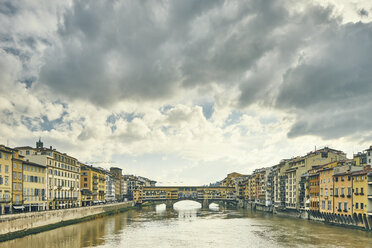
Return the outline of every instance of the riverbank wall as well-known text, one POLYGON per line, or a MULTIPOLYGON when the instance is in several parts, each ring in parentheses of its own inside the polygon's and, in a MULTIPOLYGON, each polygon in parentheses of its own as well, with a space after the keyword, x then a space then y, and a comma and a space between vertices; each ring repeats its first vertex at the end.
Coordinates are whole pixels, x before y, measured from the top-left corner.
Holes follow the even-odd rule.
POLYGON ((286 217, 297 218, 303 219, 320 222, 328 224, 346 227, 360 229, 368 231, 372 231, 372 216, 364 215, 345 215, 329 213, 321 213, 318 211, 301 211, 294 209, 278 209, 271 206, 265 206, 260 204, 249 202, 244 203, 244 207, 250 209, 260 211, 267 212, 286 217))
POLYGON ((131 201, 129 202, 125 202, 92 206, 57 210, 53 210, 38 212, 31 212, 25 213, 4 215, 0 216, 0 242, 33 234, 49 230, 68 225, 90 220, 108 215, 110 215, 128 210, 134 207, 131 201))

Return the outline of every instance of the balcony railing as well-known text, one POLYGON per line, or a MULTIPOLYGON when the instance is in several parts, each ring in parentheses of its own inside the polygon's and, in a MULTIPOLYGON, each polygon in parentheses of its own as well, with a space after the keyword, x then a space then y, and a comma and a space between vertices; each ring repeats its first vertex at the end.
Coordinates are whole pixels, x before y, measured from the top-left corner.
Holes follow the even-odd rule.
POLYGON ((71 200, 77 200, 77 197, 57 197, 52 200, 56 201, 71 200))
POLYGON ((340 197, 345 197, 345 195, 343 194, 341 194, 340 197))
POLYGON ((9 198, 0 198, 0 203, 7 203, 11 201, 11 199, 9 198))
POLYGON ((348 193, 347 198, 350 198, 352 196, 349 194, 348 193))

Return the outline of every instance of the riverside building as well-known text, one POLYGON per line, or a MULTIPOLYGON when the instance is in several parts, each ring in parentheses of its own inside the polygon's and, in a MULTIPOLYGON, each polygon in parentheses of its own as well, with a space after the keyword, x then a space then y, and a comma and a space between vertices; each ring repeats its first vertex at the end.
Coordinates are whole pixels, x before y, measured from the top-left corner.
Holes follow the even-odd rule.
POLYGON ((28 161, 23 161, 23 195, 25 211, 35 211, 46 210, 47 206, 47 198, 46 196, 47 184, 46 180, 47 176, 47 171, 46 166, 28 161))
POLYGON ((64 153, 58 151, 52 148, 45 148, 40 140, 36 144, 36 149, 28 146, 15 148, 26 158, 24 160, 46 166, 46 175, 47 190, 46 195, 47 205, 47 209, 58 209, 76 207, 80 206, 80 170, 77 159, 64 153))
POLYGON ((12 173, 11 175, 12 169, 12 157, 13 151, 11 148, 1 145, 0 146, 0 213, 3 214, 10 213, 12 210, 12 173))
POLYGON ((80 163, 79 162, 81 170, 81 194, 82 206, 88 206, 105 202, 106 182, 105 184, 106 178, 106 174, 104 170, 80 163))

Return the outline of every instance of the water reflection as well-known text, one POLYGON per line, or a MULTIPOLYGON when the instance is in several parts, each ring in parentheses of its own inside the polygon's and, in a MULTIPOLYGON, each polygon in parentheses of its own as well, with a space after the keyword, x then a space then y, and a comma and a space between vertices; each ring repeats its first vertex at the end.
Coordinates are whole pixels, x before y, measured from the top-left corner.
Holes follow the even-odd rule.
POLYGON ((170 247, 174 248, 181 247, 269 247, 368 247, 372 242, 372 233, 368 232, 327 225, 293 218, 286 218, 264 213, 245 210, 220 209, 216 206, 211 205, 209 210, 203 210, 197 202, 180 202, 175 205, 173 210, 166 209, 165 206, 155 206, 137 211, 130 211, 119 215, 106 217, 83 223, 65 227, 7 242, 0 243, 0 247, 18 248, 33 247, 101 247, 105 248, 126 247, 170 247))

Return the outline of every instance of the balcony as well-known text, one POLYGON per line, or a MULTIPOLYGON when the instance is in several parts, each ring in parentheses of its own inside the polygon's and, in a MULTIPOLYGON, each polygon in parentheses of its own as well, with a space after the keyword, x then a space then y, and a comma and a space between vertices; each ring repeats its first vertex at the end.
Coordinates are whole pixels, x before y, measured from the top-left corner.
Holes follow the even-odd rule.
POLYGON ((77 200, 77 197, 57 197, 52 200, 54 201, 58 201, 73 200, 77 200))
POLYGON ((352 196, 349 194, 348 193, 347 198, 350 198, 352 196))
POLYGON ((361 192, 360 195, 364 195, 364 192, 361 192))
POLYGON ((0 203, 9 203, 11 201, 10 198, 0 198, 0 203))
POLYGON ((353 193, 356 195, 359 195, 359 193, 357 192, 353 193))
POLYGON ((339 209, 336 211, 340 212, 343 210, 339 209))
POLYGON ((336 194, 335 193, 334 197, 338 197, 340 195, 336 194))
POLYGON ((345 195, 343 194, 341 194, 340 197, 345 197, 345 195))
POLYGON ((348 210, 346 209, 344 209, 343 212, 348 212, 348 210))

